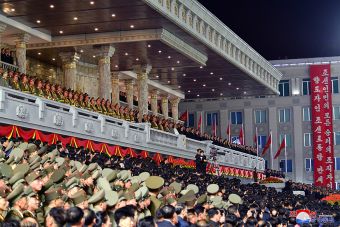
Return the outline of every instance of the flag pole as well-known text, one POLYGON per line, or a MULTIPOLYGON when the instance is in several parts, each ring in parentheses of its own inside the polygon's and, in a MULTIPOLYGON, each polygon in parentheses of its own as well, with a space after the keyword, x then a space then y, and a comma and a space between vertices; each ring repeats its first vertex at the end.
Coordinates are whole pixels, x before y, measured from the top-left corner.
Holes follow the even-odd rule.
POLYGON ((286 142, 286 133, 284 137, 285 147, 285 173, 287 174, 288 171, 286 170, 288 169, 287 166, 287 158, 286 145, 287 145, 286 142))
POLYGON ((270 129, 270 136, 271 140, 270 143, 271 141, 270 146, 270 154, 271 164, 271 168, 274 169, 273 156, 272 141, 273 140, 272 136, 272 132, 270 129))
POLYGON ((186 126, 188 129, 189 125, 189 116, 188 109, 186 109, 186 115, 187 113, 186 120, 186 126))

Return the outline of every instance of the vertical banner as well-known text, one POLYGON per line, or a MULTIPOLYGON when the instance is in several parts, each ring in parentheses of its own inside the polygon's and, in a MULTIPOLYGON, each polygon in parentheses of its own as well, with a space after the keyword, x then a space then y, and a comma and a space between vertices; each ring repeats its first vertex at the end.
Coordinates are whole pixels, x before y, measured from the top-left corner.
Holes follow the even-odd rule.
POLYGON ((313 146, 314 168, 314 182, 316 186, 335 188, 334 169, 333 125, 332 110, 332 97, 331 74, 330 64, 325 64, 321 65, 311 65, 310 68, 311 96, 312 122, 313 146))

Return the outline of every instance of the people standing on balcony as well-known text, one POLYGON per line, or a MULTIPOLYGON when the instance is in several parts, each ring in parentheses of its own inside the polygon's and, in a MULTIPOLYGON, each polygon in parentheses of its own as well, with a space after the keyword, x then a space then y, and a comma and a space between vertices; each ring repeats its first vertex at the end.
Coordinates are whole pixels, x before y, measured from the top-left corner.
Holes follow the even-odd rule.
POLYGON ((14 62, 15 55, 13 53, 15 52, 11 52, 8 48, 2 48, 1 51, 1 61, 6 62, 4 63, 12 64, 13 66, 14 62))
POLYGON ((13 89, 21 91, 21 85, 20 87, 19 77, 18 73, 14 73, 13 76, 13 78, 10 85, 13 89))

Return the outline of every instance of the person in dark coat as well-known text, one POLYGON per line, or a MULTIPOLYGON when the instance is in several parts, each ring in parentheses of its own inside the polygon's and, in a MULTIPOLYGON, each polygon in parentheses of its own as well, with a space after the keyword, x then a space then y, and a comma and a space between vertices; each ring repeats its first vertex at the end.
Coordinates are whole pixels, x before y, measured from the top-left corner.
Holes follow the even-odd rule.
POLYGON ((177 213, 176 215, 175 209, 176 208, 171 205, 164 205, 160 210, 160 211, 162 215, 162 221, 158 222, 157 225, 159 227, 175 227, 175 223, 176 225, 178 222, 177 213))

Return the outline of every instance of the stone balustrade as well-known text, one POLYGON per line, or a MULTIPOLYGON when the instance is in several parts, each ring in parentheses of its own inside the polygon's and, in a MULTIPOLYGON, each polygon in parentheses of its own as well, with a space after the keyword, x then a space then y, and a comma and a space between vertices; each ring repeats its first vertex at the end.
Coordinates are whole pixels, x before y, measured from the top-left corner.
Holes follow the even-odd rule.
POLYGON ((257 162, 257 169, 260 171, 264 170, 264 161, 262 158, 221 147, 213 145, 211 141, 198 141, 187 138, 183 135, 177 135, 158 130, 152 129, 149 123, 133 123, 103 115, 83 109, 78 108, 61 103, 49 100, 4 87, 0 87, 0 122, 7 124, 36 129, 43 131, 57 133, 63 135, 89 139, 95 141, 143 150, 190 159, 194 159, 196 152, 198 148, 205 150, 208 155, 211 149, 215 147, 218 151, 218 162, 222 165, 250 170, 254 169, 257 162))

